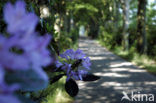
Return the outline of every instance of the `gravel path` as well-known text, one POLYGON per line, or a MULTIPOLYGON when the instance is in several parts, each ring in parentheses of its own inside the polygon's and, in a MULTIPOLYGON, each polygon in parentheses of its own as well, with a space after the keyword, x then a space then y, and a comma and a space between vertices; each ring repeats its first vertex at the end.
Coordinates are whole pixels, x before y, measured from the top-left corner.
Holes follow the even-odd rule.
POLYGON ((74 103, 140 103, 136 101, 143 101, 141 103, 156 103, 156 76, 154 76, 146 72, 146 70, 140 69, 131 63, 124 60, 110 52, 106 49, 105 48, 100 46, 96 41, 87 39, 80 39, 79 42, 79 48, 83 50, 91 59, 92 64, 92 68, 91 72, 101 77, 100 80, 99 80, 92 82, 86 82, 78 81, 78 83, 80 90, 78 95, 74 103), (124 99, 121 101, 121 99, 123 96, 123 92, 125 92, 129 98, 130 100, 131 101, 124 99), (148 102, 151 100, 155 99, 154 102, 148 102), (142 98, 136 98, 140 96, 142 98), (144 94, 146 95, 141 95, 144 94))

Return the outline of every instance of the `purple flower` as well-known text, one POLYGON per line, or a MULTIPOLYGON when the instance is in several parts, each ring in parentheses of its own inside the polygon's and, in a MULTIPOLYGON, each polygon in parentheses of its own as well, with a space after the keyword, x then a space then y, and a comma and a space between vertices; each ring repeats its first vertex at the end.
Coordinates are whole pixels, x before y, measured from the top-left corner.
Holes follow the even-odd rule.
POLYGON ((67 60, 71 59, 72 60, 82 60, 82 63, 81 63, 83 67, 84 67, 89 70, 91 65, 89 57, 85 57, 85 55, 82 50, 78 49, 75 51, 73 49, 69 49, 67 50, 60 55, 61 58, 65 58, 67 60))
POLYGON ((88 70, 90 70, 90 67, 91 65, 89 57, 86 57, 82 50, 78 49, 75 51, 73 49, 69 49, 67 50, 60 55, 61 58, 64 58, 68 61, 64 61, 66 62, 64 63, 57 62, 56 65, 57 68, 61 66, 62 66, 61 69, 64 70, 67 76, 67 81, 71 78, 75 79, 76 80, 82 80, 82 76, 88 73, 87 72, 86 70, 80 70, 78 67, 82 65, 82 66, 88 70), (69 64, 72 62, 74 64, 69 64), (69 63, 66 63, 67 62, 69 63))
POLYGON ((68 60, 71 59, 71 60, 76 59, 81 59, 86 56, 85 55, 82 51, 83 50, 77 49, 75 52, 73 49, 69 49, 67 50, 61 54, 60 53, 60 57, 64 58, 68 60))
POLYGON ((67 72, 68 75, 71 70, 71 64, 65 63, 62 67, 61 69, 67 72))
MULTIPOLYGON (((71 73, 72 71, 71 64, 66 63, 61 65, 62 67, 61 68, 64 72, 65 70, 66 75, 67 73, 67 77, 66 81, 68 81, 71 77, 72 76, 71 73)), ((59 63, 60 65, 60 62, 59 63)))
POLYGON ((72 67, 71 69, 71 64, 65 63, 64 66, 63 65, 61 69, 65 71, 67 75, 67 77, 66 81, 67 81, 71 78, 72 74, 71 76, 72 67))
POLYGON ((36 69, 37 68, 41 68, 42 66, 46 66, 52 62, 52 60, 50 57, 50 53, 47 48, 46 48, 51 39, 50 35, 40 36, 35 33, 34 30, 38 21, 38 19, 36 15, 32 13, 27 13, 26 9, 25 8, 25 3, 21 1, 17 1, 15 5, 15 6, 10 3, 7 3, 4 8, 4 18, 7 24, 8 24, 7 28, 9 33, 14 34, 15 35, 7 38, 2 36, 0 36, 0 62, 2 66, 3 67, 9 69, 28 69, 32 68, 36 69), (12 48, 18 49, 22 51, 24 53, 19 54, 12 51, 11 52, 12 48))
POLYGON ((71 77, 74 77, 72 78, 76 80, 80 80, 80 79, 78 75, 78 72, 74 71, 73 72, 72 70, 70 75, 72 76, 68 77, 68 81, 71 77))
POLYGON ((41 68, 43 66, 45 66, 51 63, 52 61, 51 56, 50 58, 50 53, 47 48, 46 48, 49 42, 51 37, 48 35, 46 35, 41 37, 34 34, 34 35, 29 38, 23 39, 16 37, 6 38, 2 36, 0 36, 0 40, 3 40, 0 43, 0 48, 1 46, 0 53, 0 62, 3 67, 9 69, 20 69, 41 68), (24 52, 20 54, 9 51, 13 48, 19 49, 23 51, 24 52))
POLYGON ((10 3, 7 3, 4 8, 4 20, 6 21, 7 25, 7 31, 10 35, 7 36, 7 37, 0 35, 0 103, 8 103, 8 101, 11 101, 11 103, 20 103, 20 101, 14 96, 14 92, 20 88, 20 85, 15 84, 11 85, 6 84, 4 76, 7 69, 15 72, 19 70, 24 70, 33 69, 36 73, 40 75, 40 79, 41 78, 48 82, 48 77, 44 71, 43 71, 42 67, 46 66, 53 62, 51 56, 50 58, 50 53, 47 47, 51 39, 51 36, 47 34, 43 36, 39 36, 35 31, 36 25, 38 21, 38 17, 34 14, 32 13, 28 13, 26 10, 25 3, 21 1, 17 1, 14 6, 10 3))
POLYGON ((6 43, 6 38, 5 38, 1 36, 0 37, 0 103, 8 103, 8 101, 11 101, 13 103, 21 103, 13 94, 14 91, 18 89, 19 89, 19 85, 15 84, 14 84, 10 86, 5 83, 4 78, 5 73, 5 69, 3 68, 4 64, 6 64, 8 64, 3 62, 5 61, 1 62, 3 61, 1 60, 6 60, 6 57, 10 55, 6 55, 7 53, 5 54, 6 50, 8 49, 5 49, 10 46, 8 44, 7 47, 4 46, 4 43, 6 43), (3 58, 1 58, 4 53, 5 55, 4 54, 3 58))
POLYGON ((68 60, 70 59, 74 59, 74 57, 75 53, 73 49, 69 49, 64 52, 65 53, 60 54, 60 57, 64 58, 68 60))
MULTIPOLYGON (((71 76, 70 77, 74 78, 75 80, 83 80, 83 78, 81 78, 89 72, 86 71, 85 70, 71 71, 71 76)), ((68 77, 69 78, 69 77, 68 77)), ((69 79, 68 80, 69 80, 69 79)))
POLYGON ((66 82, 67 81, 71 78, 72 78, 76 80, 83 80, 82 77, 83 76, 87 74, 88 72, 84 70, 73 70, 71 66, 71 64, 66 63, 60 68, 63 70, 64 70, 67 76, 66 82))
POLYGON ((11 101, 11 103, 22 103, 17 99, 18 98, 14 96, 13 93, 15 90, 19 89, 19 85, 16 84, 9 86, 3 82, 1 82, 0 85, 0 103, 8 103, 8 101, 11 101))
POLYGON ((51 37, 50 35, 46 35, 41 37, 42 36, 38 36, 34 34, 35 35, 25 41, 24 43, 23 41, 23 45, 21 42, 21 49, 22 47, 25 52, 23 55, 28 59, 30 65, 31 63, 33 69, 34 68, 41 68, 42 66, 46 66, 50 64, 51 62, 52 64, 52 58, 51 60, 49 49, 48 51, 47 46, 50 41, 51 37))
POLYGON ((55 63, 57 68, 61 67, 63 64, 57 60, 55 63))
POLYGON ((3 69, 0 63, 0 83, 4 82, 4 67, 3 69))
POLYGON ((6 38, 2 36, 0 36, 0 63, 3 68, 10 69, 16 69, 14 68, 19 69, 23 69, 27 68, 28 69, 27 61, 24 57, 12 52, 11 51, 12 48, 16 46, 16 44, 15 46, 16 42, 20 41, 19 40, 12 38, 6 38))
POLYGON ((8 85, 6 83, 2 82, 0 84, 1 91, 0 94, 10 94, 19 89, 20 87, 18 84, 8 85))
POLYGON ((91 65, 89 57, 85 57, 87 58, 84 58, 82 62, 82 66, 89 70, 90 70, 90 67, 91 65))
POLYGON ((0 103, 7 103, 11 101, 11 103, 22 103, 18 100, 20 99, 16 99, 18 98, 16 97, 12 94, 0 94, 0 103))
POLYGON ((78 78, 79 76, 80 80, 83 80, 82 77, 83 76, 87 74, 88 72, 84 70, 78 70, 78 78))
POLYGON ((14 34, 19 35, 23 35, 23 33, 29 34, 29 33, 33 32, 35 28, 38 21, 38 17, 35 14, 31 13, 27 13, 25 9, 25 3, 22 1, 17 1, 15 5, 15 6, 10 3, 7 3, 4 8, 4 19, 8 25, 7 30, 10 33, 16 35, 14 34))
POLYGON ((74 58, 75 59, 81 59, 85 57, 85 55, 82 50, 78 49, 75 51, 74 58))

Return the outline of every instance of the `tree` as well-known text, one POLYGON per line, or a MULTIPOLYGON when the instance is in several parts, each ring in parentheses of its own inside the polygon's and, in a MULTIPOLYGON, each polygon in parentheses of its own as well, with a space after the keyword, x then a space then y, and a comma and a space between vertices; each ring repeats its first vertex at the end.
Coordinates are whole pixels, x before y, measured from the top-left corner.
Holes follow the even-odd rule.
POLYGON ((147 40, 146 35, 146 28, 145 30, 146 24, 146 8, 147 0, 138 0, 138 5, 137 20, 137 24, 138 22, 137 27, 137 37, 138 35, 137 40, 137 48, 138 52, 142 54, 147 52, 147 42, 146 38, 147 40))
POLYGON ((123 42, 124 50, 128 50, 129 46, 129 31, 128 33, 129 25, 129 4, 130 0, 121 0, 122 7, 123 11, 123 42))

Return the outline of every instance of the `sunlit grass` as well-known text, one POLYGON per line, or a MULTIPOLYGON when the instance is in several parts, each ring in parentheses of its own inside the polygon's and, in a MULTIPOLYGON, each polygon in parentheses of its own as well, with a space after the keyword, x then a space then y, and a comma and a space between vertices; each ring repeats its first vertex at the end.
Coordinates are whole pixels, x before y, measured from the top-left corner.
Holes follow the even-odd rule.
POLYGON ((61 78, 58 82, 53 83, 55 84, 49 85, 47 89, 43 91, 44 93, 48 94, 43 100, 41 103, 71 103, 75 100, 67 94, 64 87, 65 82, 66 78, 67 77, 65 77, 61 78))
POLYGON ((111 47, 106 45, 102 42, 99 42, 100 44, 106 47, 113 52, 117 55, 118 55, 123 58, 127 60, 140 67, 141 68, 145 69, 149 72, 156 75, 156 61, 152 58, 146 55, 140 55, 140 54, 136 52, 134 48, 132 48, 128 51, 124 51, 122 47, 120 46, 116 46, 115 48, 111 49, 109 48, 111 47))

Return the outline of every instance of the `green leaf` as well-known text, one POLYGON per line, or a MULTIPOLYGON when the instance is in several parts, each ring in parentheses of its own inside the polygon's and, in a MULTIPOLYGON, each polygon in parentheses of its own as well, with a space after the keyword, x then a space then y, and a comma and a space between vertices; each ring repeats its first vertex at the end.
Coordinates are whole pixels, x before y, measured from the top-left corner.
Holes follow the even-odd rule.
POLYGON ((79 90, 77 83, 72 79, 71 79, 67 81, 65 85, 65 89, 68 94, 72 97, 74 97, 78 94, 79 90))
POLYGON ((51 84, 54 83, 64 76, 66 74, 61 74, 59 75, 58 75, 54 77, 50 78, 50 82, 51 84))
POLYGON ((92 74, 88 74, 86 75, 85 75, 81 78, 84 78, 81 80, 86 81, 95 81, 101 78, 98 76, 96 76, 92 74))

